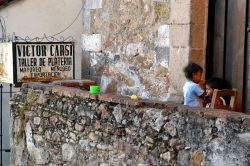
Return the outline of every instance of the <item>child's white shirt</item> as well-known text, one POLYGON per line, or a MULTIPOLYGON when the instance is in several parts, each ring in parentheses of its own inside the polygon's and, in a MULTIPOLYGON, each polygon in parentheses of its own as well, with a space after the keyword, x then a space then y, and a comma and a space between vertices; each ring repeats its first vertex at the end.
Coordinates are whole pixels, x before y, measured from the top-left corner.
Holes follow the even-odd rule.
POLYGON ((200 97, 204 92, 204 90, 197 84, 190 80, 188 80, 183 87, 184 99, 184 105, 186 105, 192 107, 203 107, 202 100, 200 97))

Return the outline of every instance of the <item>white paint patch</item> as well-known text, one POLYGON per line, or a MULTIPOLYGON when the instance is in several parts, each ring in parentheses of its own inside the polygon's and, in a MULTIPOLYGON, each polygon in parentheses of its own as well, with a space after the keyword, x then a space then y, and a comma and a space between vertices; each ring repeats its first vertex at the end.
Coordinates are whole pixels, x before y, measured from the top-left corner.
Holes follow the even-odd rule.
POLYGON ((126 53, 128 56, 132 56, 143 55, 146 49, 144 43, 138 42, 140 43, 131 43, 127 45, 126 49, 126 53))
POLYGON ((95 59, 91 59, 90 61, 90 65, 93 66, 97 64, 97 60, 95 59))
POLYGON ((85 8, 88 9, 95 9, 102 8, 102 0, 86 0, 85 3, 85 8))
POLYGON ((169 38, 156 38, 155 41, 155 46, 160 47, 169 47, 170 45, 169 38))
POLYGON ((160 27, 159 25, 158 32, 158 37, 161 38, 169 38, 170 32, 170 26, 168 25, 161 25, 160 27))
POLYGON ((157 33, 158 32, 157 38, 155 40, 155 45, 159 47, 168 47, 170 46, 169 42, 170 30, 170 26, 168 25, 163 25, 159 26, 157 33))
POLYGON ((97 52, 101 51, 101 35, 99 34, 90 34, 92 35, 86 34, 82 34, 82 49, 85 51, 90 51, 97 52))
POLYGON ((149 12, 149 10, 150 10, 148 5, 146 5, 148 4, 144 5, 144 12, 149 12))
POLYGON ((168 68, 169 67, 168 62, 169 61, 163 61, 159 64, 162 66, 168 68))

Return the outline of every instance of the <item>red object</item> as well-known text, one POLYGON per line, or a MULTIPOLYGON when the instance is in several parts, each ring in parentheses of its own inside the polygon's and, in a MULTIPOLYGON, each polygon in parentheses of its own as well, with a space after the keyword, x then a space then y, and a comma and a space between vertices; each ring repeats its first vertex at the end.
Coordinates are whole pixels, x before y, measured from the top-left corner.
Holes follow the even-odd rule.
POLYGON ((6 2, 4 0, 0 0, 0 5, 2 5, 6 2))

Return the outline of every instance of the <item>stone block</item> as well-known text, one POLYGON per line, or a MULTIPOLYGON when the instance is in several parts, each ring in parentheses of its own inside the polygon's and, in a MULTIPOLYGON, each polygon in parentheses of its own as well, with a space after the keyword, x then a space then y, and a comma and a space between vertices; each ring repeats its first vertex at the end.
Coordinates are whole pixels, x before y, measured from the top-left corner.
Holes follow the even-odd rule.
POLYGON ((191 0, 173 0, 175 1, 171 1, 171 7, 170 18, 170 22, 176 24, 189 24, 190 22, 191 5, 191 0))
POLYGON ((191 23, 200 24, 205 24, 205 19, 206 15, 205 17, 207 11, 206 6, 207 8, 207 2, 208 4, 207 0, 190 0, 192 1, 191 10, 191 23))
POLYGON ((189 43, 191 43, 191 47, 194 48, 203 48, 205 47, 204 42, 205 44, 205 33, 204 35, 205 29, 205 25, 203 24, 191 24, 190 38, 191 42, 189 43))
POLYGON ((196 63, 203 67, 204 70, 205 68, 205 62, 206 56, 205 58, 204 50, 202 49, 192 49, 190 50, 189 61, 192 62, 196 63))
POLYGON ((85 9, 95 9, 102 8, 102 0, 86 0, 84 6, 85 9))
POLYGON ((167 38, 155 38, 155 43, 154 43, 156 47, 169 47, 170 46, 169 42, 170 44, 169 40, 171 39, 167 38))
POLYGON ((244 133, 238 134, 239 140, 244 144, 248 145, 249 147, 250 143, 250 133, 248 132, 246 133, 244 133))
POLYGON ((99 34, 82 34, 82 49, 85 51, 87 51, 100 52, 102 48, 101 43, 101 35, 99 34))
POLYGON ((186 24, 187 25, 172 25, 170 31, 170 46, 173 47, 189 47, 190 43, 190 25, 186 24))
POLYGON ((170 14, 170 8, 169 3, 156 1, 154 3, 154 10, 155 14, 160 20, 165 21, 169 20, 170 14))
POLYGON ((163 25, 159 26, 157 33, 158 31, 158 37, 161 38, 169 38, 170 30, 170 26, 168 25, 163 25))
POLYGON ((185 67, 188 62, 189 53, 190 49, 188 47, 184 48, 180 47, 171 47, 170 50, 170 54, 169 69, 171 81, 171 87, 170 92, 173 93, 177 94, 180 93, 182 94, 182 88, 186 80, 186 79, 183 72, 184 65, 185 67))
POLYGON ((202 151, 201 150, 197 150, 193 152, 191 157, 191 161, 193 165, 194 166, 201 166, 201 164, 204 159, 204 155, 202 151))
POLYGON ((70 161, 74 160, 76 156, 75 149, 72 145, 68 144, 63 144, 62 147, 62 160, 65 161, 70 161))

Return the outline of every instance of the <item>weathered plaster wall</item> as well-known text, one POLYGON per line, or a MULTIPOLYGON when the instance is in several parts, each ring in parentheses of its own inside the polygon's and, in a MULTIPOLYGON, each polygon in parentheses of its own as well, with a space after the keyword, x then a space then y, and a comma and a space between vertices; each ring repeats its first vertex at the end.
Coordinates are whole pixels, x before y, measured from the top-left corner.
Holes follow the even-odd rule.
MULTIPOLYGON (((14 35, 26 39, 27 36, 32 39, 36 37, 44 37, 44 35, 49 36, 56 34, 62 31, 63 32, 58 35, 53 36, 61 41, 61 37, 67 38, 68 37, 73 37, 75 41, 76 73, 76 78, 81 79, 81 60, 82 56, 81 41, 82 28, 83 26, 82 13, 81 9, 83 4, 83 0, 74 0, 74 2, 71 0, 20 0, 14 2, 7 6, 0 8, 0 16, 3 24, 5 22, 6 35, 8 39, 15 40, 14 35), (70 27, 69 26, 74 20, 78 14, 80 15, 70 27), (64 32, 63 30, 68 27, 64 32)), ((0 32, 1 37, 3 36, 1 27, 0 32)), ((44 41, 48 41, 45 38, 44 41)))
POLYGON ((42 84, 27 84, 22 87, 21 92, 16 93, 12 101, 12 112, 11 157, 11 165, 47 165, 51 166, 58 165, 109 166, 126 165, 144 166, 153 165, 161 166, 170 165, 178 165, 182 166, 191 165, 197 166, 201 165, 218 166, 226 165, 231 166, 237 165, 246 166, 250 164, 250 116, 245 114, 220 110, 214 110, 198 108, 194 109, 171 103, 160 102, 147 100, 132 100, 127 97, 123 97, 109 94, 90 95, 87 91, 59 86, 42 84))

